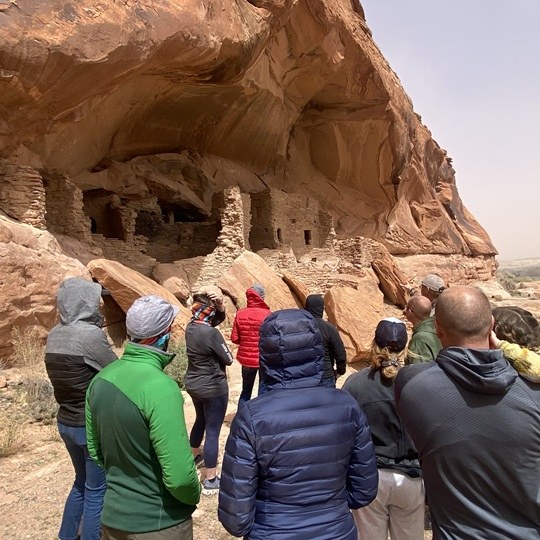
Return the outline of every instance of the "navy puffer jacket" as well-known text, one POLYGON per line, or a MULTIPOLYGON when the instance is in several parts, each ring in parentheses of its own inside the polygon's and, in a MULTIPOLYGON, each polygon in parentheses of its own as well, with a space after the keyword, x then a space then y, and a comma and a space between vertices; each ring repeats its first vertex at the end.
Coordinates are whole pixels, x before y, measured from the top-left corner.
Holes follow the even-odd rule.
POLYGON ((260 331, 261 376, 268 392, 241 405, 232 424, 223 462, 218 513, 219 519, 231 534, 253 540, 264 539, 357 540, 357 531, 349 509, 362 507, 370 503, 376 495, 378 480, 375 456, 365 416, 354 399, 345 391, 320 386, 323 372, 323 352, 320 333, 312 316, 304 310, 290 309, 275 312, 265 319, 260 331))

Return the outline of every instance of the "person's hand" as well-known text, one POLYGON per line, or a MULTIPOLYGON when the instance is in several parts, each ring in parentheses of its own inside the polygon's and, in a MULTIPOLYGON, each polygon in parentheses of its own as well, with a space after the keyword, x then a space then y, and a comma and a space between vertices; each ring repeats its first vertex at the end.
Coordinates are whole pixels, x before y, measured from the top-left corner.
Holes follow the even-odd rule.
POLYGON ((494 331, 492 329, 489 340, 490 348, 494 349, 498 349, 500 346, 501 340, 498 339, 494 331))
POLYGON ((207 294, 210 299, 211 299, 215 306, 218 311, 224 311, 225 309, 223 301, 223 297, 219 294, 215 292, 211 292, 207 294))

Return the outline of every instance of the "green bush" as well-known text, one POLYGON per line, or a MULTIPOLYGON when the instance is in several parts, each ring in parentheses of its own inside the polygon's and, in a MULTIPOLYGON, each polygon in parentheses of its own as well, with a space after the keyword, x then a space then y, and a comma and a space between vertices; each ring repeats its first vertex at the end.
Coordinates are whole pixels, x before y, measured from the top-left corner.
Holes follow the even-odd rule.
POLYGON ((184 388, 184 383, 185 375, 187 370, 188 362, 185 342, 181 341, 176 342, 171 342, 169 345, 168 352, 175 353, 176 355, 172 362, 164 369, 166 373, 177 382, 178 386, 182 389, 184 388))

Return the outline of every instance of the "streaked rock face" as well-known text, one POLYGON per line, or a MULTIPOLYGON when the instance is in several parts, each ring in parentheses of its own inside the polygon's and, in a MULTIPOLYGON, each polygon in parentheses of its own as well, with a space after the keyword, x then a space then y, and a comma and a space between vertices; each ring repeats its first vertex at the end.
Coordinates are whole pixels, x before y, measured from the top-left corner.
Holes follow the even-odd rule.
POLYGON ((0 365, 9 364, 9 357, 13 352, 12 331, 17 330, 23 331, 29 328, 34 329, 37 337, 44 338, 50 328, 54 325, 56 316, 56 294, 59 284, 67 277, 84 277, 90 280, 90 274, 82 263, 63 254, 55 238, 49 233, 26 224, 21 224, 0 215, 0 365))
MULTIPOLYGON (((11 355, 10 327, 36 327, 41 338, 54 323, 57 284, 70 275, 93 276, 113 291, 114 304, 108 305, 109 335, 119 344, 125 335, 123 315, 137 295, 156 293, 179 305, 202 284, 216 283, 225 294, 230 318, 254 279, 265 283, 272 309, 297 306, 311 292, 325 293, 328 317, 342 330, 350 359, 360 359, 370 344, 375 324, 405 302, 408 289, 423 273, 437 271, 449 282, 487 281, 495 275, 495 250, 487 234, 466 209, 458 194, 451 160, 422 123, 398 79, 374 43, 358 1, 342 0, 118 0, 114 1, 0 0, 0 306, 6 305, 0 325, 0 361, 11 355)), ((190 315, 184 306, 174 330, 179 337, 190 315)))
MULTIPOLYGON (((232 0, 136 1, 120 2, 23 0, 0 3, 0 209, 16 219, 30 218, 41 227, 50 228, 39 202, 44 197, 38 180, 41 175, 45 192, 54 186, 77 187, 84 194, 97 189, 131 200, 151 196, 170 199, 209 214, 212 193, 237 184, 242 191, 257 192, 269 187, 314 196, 333 215, 337 236, 366 236, 382 242, 393 254, 436 253, 440 254, 491 255, 496 252, 488 236, 463 205, 457 191, 451 161, 416 115, 407 95, 373 41, 358 3, 347 0, 289 0, 238 2, 232 0), (187 163, 178 169, 163 163, 169 161, 187 163)), ((76 237, 83 241, 91 224, 71 219, 76 237)), ((70 236, 58 214, 54 219, 55 231, 70 236)), ((78 193, 71 207, 83 207, 78 193)), ((50 194, 47 208, 55 208, 50 194)))

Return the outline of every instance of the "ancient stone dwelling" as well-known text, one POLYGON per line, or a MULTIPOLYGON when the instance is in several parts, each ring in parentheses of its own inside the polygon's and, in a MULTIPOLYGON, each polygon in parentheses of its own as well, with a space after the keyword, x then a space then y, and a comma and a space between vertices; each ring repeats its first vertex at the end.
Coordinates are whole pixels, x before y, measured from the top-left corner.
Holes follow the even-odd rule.
POLYGON ((59 2, 30 0, 0 4, 0 257, 0 359, 10 357, 12 327, 36 327, 43 337, 56 319, 54 291, 65 276, 80 275, 108 282, 119 318, 135 298, 151 290, 179 303, 188 304, 190 291, 208 282, 218 285, 227 298, 231 312, 242 303, 245 288, 256 278, 267 282, 277 308, 299 305, 309 291, 327 294, 330 318, 339 326, 353 357, 360 353, 373 320, 404 303, 408 286, 427 270, 436 271, 454 283, 493 278, 496 251, 484 229, 467 210, 459 195, 450 158, 434 139, 372 38, 361 4, 349 0, 221 1, 173 2, 137 1, 135 10, 130 2, 59 2), (367 307, 347 320, 354 307, 347 302, 367 307))

